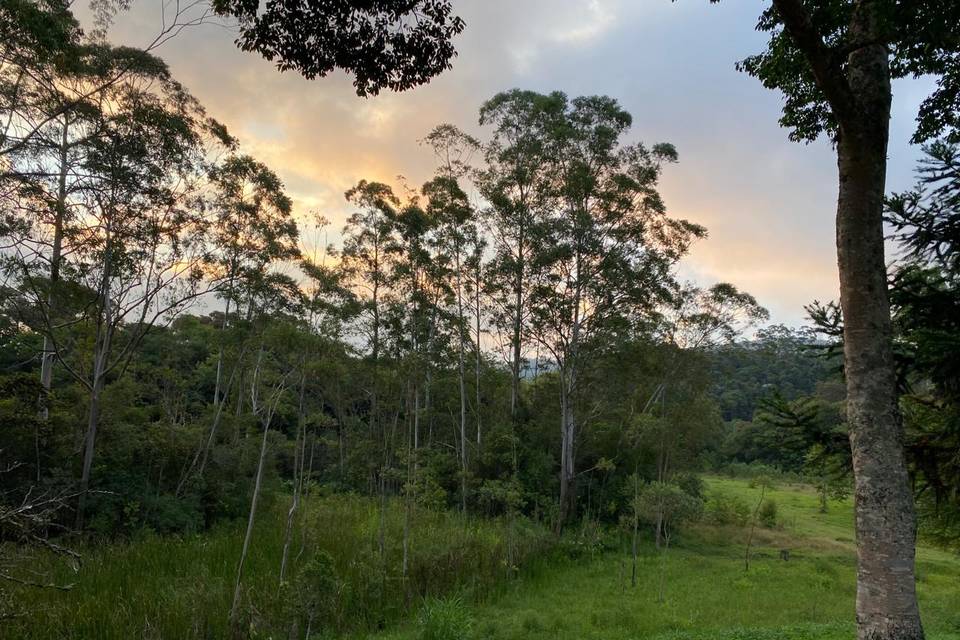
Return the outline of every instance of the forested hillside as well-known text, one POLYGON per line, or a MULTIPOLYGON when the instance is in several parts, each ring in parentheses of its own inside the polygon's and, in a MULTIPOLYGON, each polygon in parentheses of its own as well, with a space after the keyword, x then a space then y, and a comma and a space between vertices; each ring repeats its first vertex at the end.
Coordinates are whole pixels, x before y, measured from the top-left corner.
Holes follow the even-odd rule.
MULTIPOLYGON (((742 562, 747 591, 801 548, 796 574, 809 608, 825 593, 845 597, 852 588, 853 506, 864 458, 857 447, 863 390, 850 382, 851 335, 839 303, 810 302, 806 328, 772 324, 763 302, 731 282, 690 282, 679 275, 693 245, 710 242, 707 228, 673 214, 659 189, 682 155, 669 141, 636 141, 632 115, 613 97, 511 89, 476 105, 477 130, 470 121, 410 133, 434 158, 434 175, 422 184, 361 179, 342 195, 351 212, 343 225, 296 206, 277 170, 254 157, 174 76, 157 52, 111 45, 103 33, 82 31, 67 2, 2 2, 0 78, 0 274, 0 625, 15 637, 326 637, 387 631, 431 638, 550 636, 541 615, 496 621, 496 599, 556 574, 649 593, 660 607, 699 601, 695 592, 670 591, 672 554, 679 551, 688 591, 702 561, 719 581, 742 562), (477 611, 490 622, 475 629, 468 617, 477 611)), ((919 577, 937 634, 960 633, 960 619, 948 612, 958 592, 933 588, 950 577, 960 543, 960 298, 957 223, 960 206, 960 147, 945 139, 925 146, 915 189, 885 199, 886 225, 899 252, 889 267, 892 361, 905 458, 931 582, 919 577)), ((448 66, 450 37, 464 28, 445 2, 412 3, 417 29, 390 31, 395 9, 326 25, 387 44, 387 59, 356 46, 347 57, 300 50, 305 41, 290 42, 282 2, 260 15, 246 3, 214 2, 212 11, 240 20, 240 45, 312 78, 338 68, 353 72, 360 95, 422 84, 448 66)), ((853 623, 830 609, 762 620, 771 627, 813 621, 827 638, 849 632, 853 623)), ((699 632, 662 608, 662 625, 590 623, 610 636, 699 632)), ((553 630, 581 638, 586 614, 553 630)), ((194 22, 164 24, 157 44, 194 22)), ((96 24, 108 28, 113 10, 102 8, 96 24)), ((753 59, 752 73, 763 75, 770 60, 753 59)))

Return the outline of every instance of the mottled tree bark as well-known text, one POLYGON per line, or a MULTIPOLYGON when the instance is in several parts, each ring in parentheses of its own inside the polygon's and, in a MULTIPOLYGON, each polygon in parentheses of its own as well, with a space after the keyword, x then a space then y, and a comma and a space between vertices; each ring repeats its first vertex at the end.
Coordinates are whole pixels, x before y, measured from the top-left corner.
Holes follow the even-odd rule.
POLYGON ((879 3, 873 0, 855 0, 843 52, 828 47, 801 0, 772 0, 790 36, 809 61, 814 78, 826 98, 839 125, 837 141, 839 188, 836 228, 841 300, 844 323, 844 355, 847 392, 847 412, 855 482, 855 509, 858 561, 856 613, 859 640, 921 640, 924 636, 915 594, 915 552, 916 518, 904 455, 893 356, 882 221, 891 99, 890 54, 884 42, 879 3))
POLYGON ((903 451, 903 433, 897 407, 896 383, 891 340, 892 332, 887 294, 882 223, 882 205, 885 185, 887 124, 885 116, 875 127, 864 125, 862 131, 845 128, 838 146, 840 189, 837 217, 837 241, 844 326, 844 347, 847 390, 847 411, 855 481, 855 505, 858 561, 857 611, 858 637, 862 640, 910 640, 924 638, 915 593, 914 561, 916 528, 914 506, 903 451))
POLYGON ((885 46, 873 44, 854 51, 848 59, 848 81, 856 102, 856 117, 843 121, 838 145, 839 191, 836 227, 842 310, 844 317, 844 348, 847 391, 847 411, 855 481, 855 509, 858 558, 856 614, 859 640, 918 640, 924 637, 916 598, 914 569, 916 526, 914 504, 904 457, 902 426, 898 412, 882 220, 891 96, 888 56, 885 46))

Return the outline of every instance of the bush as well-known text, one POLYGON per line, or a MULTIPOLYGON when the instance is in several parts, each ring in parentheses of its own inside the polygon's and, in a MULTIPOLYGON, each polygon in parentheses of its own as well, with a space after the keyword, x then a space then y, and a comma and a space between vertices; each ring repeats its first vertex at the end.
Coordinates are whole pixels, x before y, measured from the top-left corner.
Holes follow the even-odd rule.
POLYGON ((713 491, 707 499, 705 509, 707 522, 718 525, 731 525, 744 526, 749 522, 751 510, 748 504, 738 497, 721 491, 713 491))
POLYGON ((695 474, 690 473, 681 475, 676 479, 676 484, 688 495, 694 498, 702 500, 704 497, 706 485, 702 478, 695 474))
POLYGON ((765 500, 759 510, 758 517, 761 524, 765 527, 772 528, 777 525, 777 519, 778 511, 776 501, 772 500, 765 500))
POLYGON ((461 598, 457 596, 443 599, 436 599, 426 602, 421 610, 418 622, 419 630, 418 637, 422 640, 465 640, 470 637, 472 626, 472 620, 461 598))

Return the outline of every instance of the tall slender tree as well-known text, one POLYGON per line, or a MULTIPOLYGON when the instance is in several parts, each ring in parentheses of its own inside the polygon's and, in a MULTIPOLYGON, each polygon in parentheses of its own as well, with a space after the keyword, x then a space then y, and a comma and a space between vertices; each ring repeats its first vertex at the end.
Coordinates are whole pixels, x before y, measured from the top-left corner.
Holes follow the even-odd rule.
POLYGON ((493 281, 490 286, 496 291, 493 321, 507 337, 507 358, 511 372, 511 412, 516 418, 520 403, 520 384, 529 308, 528 296, 531 280, 531 254, 533 250, 533 237, 555 194, 551 189, 550 167, 555 152, 552 137, 566 106, 566 97, 559 93, 546 95, 516 89, 494 96, 480 108, 480 124, 493 126, 493 138, 485 148, 486 168, 478 172, 477 179, 481 192, 490 205, 487 215, 492 236, 493 259, 489 272, 493 281))

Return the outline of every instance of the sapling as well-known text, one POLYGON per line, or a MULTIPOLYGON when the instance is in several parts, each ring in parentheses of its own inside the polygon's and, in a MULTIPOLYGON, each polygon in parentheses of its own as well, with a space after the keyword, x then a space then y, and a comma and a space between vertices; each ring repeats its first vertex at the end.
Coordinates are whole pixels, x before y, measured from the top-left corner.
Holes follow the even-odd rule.
POLYGON ((767 475, 761 475, 754 480, 754 484, 760 488, 760 496, 753 514, 751 521, 751 525, 746 545, 745 554, 745 570, 749 571, 752 543, 754 533, 761 508, 763 504, 766 490, 772 486, 772 481, 767 475))
POLYGON ((688 494, 674 484, 659 482, 652 482, 640 491, 636 500, 635 510, 647 521, 659 525, 663 543, 660 548, 660 572, 658 590, 658 602, 664 602, 664 596, 666 569, 666 556, 668 551, 673 528, 698 520, 702 514, 703 506, 702 501, 688 494))

